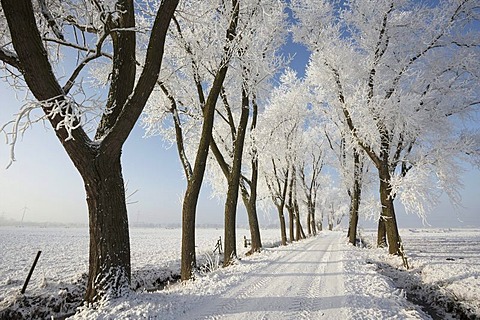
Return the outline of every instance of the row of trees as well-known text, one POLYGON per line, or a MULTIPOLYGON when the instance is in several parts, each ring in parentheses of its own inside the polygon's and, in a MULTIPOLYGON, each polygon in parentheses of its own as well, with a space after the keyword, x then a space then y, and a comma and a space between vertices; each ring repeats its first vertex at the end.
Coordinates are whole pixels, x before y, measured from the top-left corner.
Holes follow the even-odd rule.
MULTIPOLYGON (((351 2, 343 10, 339 3, 328 1, 300 1, 291 1, 299 23, 294 32, 296 38, 313 52, 306 81, 310 84, 318 103, 326 104, 333 122, 338 125, 342 136, 339 140, 347 145, 353 159, 353 186, 349 188, 352 199, 352 216, 356 219, 355 209, 360 201, 363 163, 368 160, 377 170, 381 211, 378 232, 378 246, 388 245, 390 254, 401 254, 402 249, 393 202, 398 195, 408 211, 424 215, 423 200, 437 202, 431 189, 439 187, 447 192, 451 199, 457 199, 454 161, 460 157, 469 160, 466 156, 478 152, 478 132, 473 132, 461 121, 473 114, 478 115, 480 96, 478 92, 479 76, 479 47, 478 32, 479 6, 474 0, 447 1, 437 5, 427 2, 397 1, 351 2), (320 33, 311 31, 319 22, 323 27, 320 33)), ((354 232, 355 221, 353 219, 350 230, 354 232)))
POLYGON ((13 137, 31 124, 26 120, 35 107, 40 108, 84 180, 89 213, 90 241, 90 263, 86 301, 94 301, 106 295, 118 295, 129 288, 131 267, 127 213, 120 158, 122 146, 140 116, 148 135, 158 135, 176 145, 187 183, 182 210, 182 280, 190 279, 196 266, 195 247, 195 215, 200 189, 206 180, 218 196, 225 200, 225 266, 231 264, 236 255, 236 213, 239 197, 247 209, 253 253, 262 248, 257 212, 258 205, 275 208, 278 213, 282 244, 316 234, 322 227, 323 214, 327 215, 329 227, 344 215, 349 215, 349 239, 354 245, 359 212, 376 212, 379 220, 378 245, 388 245, 391 254, 403 254, 396 220, 394 199, 398 197, 407 209, 424 217, 427 210, 425 203, 435 204, 439 188, 457 202, 458 159, 479 164, 480 139, 467 120, 479 115, 479 9, 474 0, 450 0, 437 4, 415 1, 354 1, 292 0, 289 7, 282 0, 139 1, 54 1, 2 0, 0 49, 2 70, 13 89, 28 90, 33 99, 22 108, 16 120, 1 129, 13 137), (312 52, 303 80, 288 68, 289 59, 280 54, 290 34, 312 52), (95 92, 106 92, 93 100, 95 92), (289 225, 287 237, 286 211, 289 225))

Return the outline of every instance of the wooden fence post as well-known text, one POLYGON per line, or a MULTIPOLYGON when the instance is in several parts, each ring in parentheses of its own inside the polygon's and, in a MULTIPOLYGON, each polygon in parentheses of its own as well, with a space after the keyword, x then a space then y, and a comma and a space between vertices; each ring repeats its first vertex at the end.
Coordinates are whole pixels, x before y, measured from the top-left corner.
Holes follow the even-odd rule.
POLYGON ((32 274, 34 270, 41 253, 41 251, 38 251, 36 257, 30 270, 23 286, 21 293, 24 294, 27 286, 30 280, 32 274))

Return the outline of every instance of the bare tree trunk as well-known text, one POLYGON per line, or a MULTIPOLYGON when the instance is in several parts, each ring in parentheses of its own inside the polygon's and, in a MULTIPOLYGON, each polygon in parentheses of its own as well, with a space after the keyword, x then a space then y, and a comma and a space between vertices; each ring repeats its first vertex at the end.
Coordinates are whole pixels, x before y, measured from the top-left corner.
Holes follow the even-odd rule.
POLYGON ((243 200, 246 207, 248 217, 250 233, 251 237, 251 248, 249 252, 250 254, 255 252, 259 252, 261 250, 262 246, 259 226, 257 214, 256 201, 256 192, 254 197, 251 195, 249 200, 246 200, 243 196, 243 200))
POLYGON ((196 267, 195 240, 195 230, 196 208, 202 180, 196 179, 188 183, 183 203, 182 212, 182 230, 181 263, 181 279, 182 281, 190 279, 193 271, 196 267))
POLYGON ((386 227, 384 217, 382 212, 378 222, 377 237, 377 245, 379 248, 383 248, 387 247, 386 227))
POLYGON ((273 159, 272 157, 273 171, 275 177, 273 185, 266 176, 267 185, 270 192, 270 194, 278 212, 280 223, 281 239, 282 245, 286 245, 287 243, 286 229, 284 213, 284 209, 287 195, 289 180, 289 168, 282 170, 281 177, 279 171, 277 168, 274 157, 273 159))
POLYGON ((281 244, 285 246, 287 243, 286 226, 284 214, 283 206, 277 206, 277 209, 279 217, 280 224, 281 238, 281 244))
POLYGON ((298 215, 296 215, 296 239, 297 241, 303 239, 307 238, 306 237, 305 233, 301 224, 301 223, 300 219, 298 215))
POLYGON ((228 184, 227 197, 225 205, 225 238, 224 261, 224 266, 228 266, 236 256, 236 216, 238 197, 239 186, 240 182, 244 143, 245 139, 249 113, 249 101, 248 94, 243 87, 242 90, 242 110, 237 132, 236 139, 234 145, 234 154, 232 168, 228 180, 228 184))
POLYGON ((131 269, 130 264, 130 252, 127 210, 125 200, 124 182, 121 173, 120 154, 115 157, 97 157, 91 161, 90 165, 83 174, 84 177, 88 208, 90 213, 89 220, 90 239, 89 274, 85 298, 88 302, 97 300, 98 296, 109 295, 117 296, 129 290, 131 269), (119 287, 112 287, 111 283, 116 283, 119 287))
MULTIPOLYGON (((242 198, 247 211, 251 240, 251 248, 248 253, 249 254, 256 252, 260 252, 262 245, 259 225, 258 220, 256 201, 257 199, 258 175, 258 162, 257 151, 255 147, 253 147, 251 157, 251 176, 250 181, 248 184, 250 188, 250 193, 247 189, 243 180, 240 186, 242 198)), ((258 106, 254 97, 252 100, 252 120, 250 128, 251 133, 256 128, 258 113, 258 106)))
MULTIPOLYGON (((251 237, 251 247, 250 254, 254 252, 259 252, 262 246, 256 205, 258 177, 258 161, 255 156, 252 162, 252 174, 251 179, 248 183, 244 180, 240 182, 240 188, 243 202, 247 211, 251 237), (246 184, 250 185, 250 193, 247 188, 246 184)), ((227 179, 230 171, 229 167, 214 140, 212 140, 210 147, 217 160, 218 163, 222 169, 222 171, 227 179)))
MULTIPOLYGON (((250 194, 248 198, 244 196, 244 192, 242 188, 242 197, 244 201, 247 211, 250 230, 251 236, 251 246, 250 253, 260 252, 262 245, 259 225, 258 220, 256 201, 257 199, 258 175, 258 162, 257 151, 254 147, 252 151, 251 167, 250 194)), ((255 130, 257 123, 258 111, 258 107, 255 97, 252 100, 252 122, 250 128, 251 131, 255 130)), ((246 196, 249 193, 245 192, 246 196)))
POLYGON ((224 221, 225 219, 224 232, 225 243, 224 250, 224 260, 223 265, 224 267, 229 266, 232 262, 237 256, 236 247, 236 208, 238 196, 238 180, 236 188, 237 194, 233 194, 235 190, 235 182, 230 179, 227 194, 227 199, 225 204, 224 221))
POLYGON ((294 215, 293 215, 295 226, 295 231, 296 229, 294 241, 299 241, 301 238, 301 231, 300 229, 301 227, 299 214, 300 214, 299 210, 298 203, 297 199, 295 197, 294 204, 294 215))
POLYGON ((352 202, 350 212, 350 216, 349 227, 348 232, 349 242, 354 245, 356 245, 357 232, 358 220, 358 215, 359 199, 355 197, 357 196, 354 194, 352 200, 352 202))
POLYGON ((311 222, 312 218, 311 220, 311 215, 310 210, 308 210, 307 217, 307 231, 309 236, 313 235, 312 234, 311 222))
MULTIPOLYGON (((308 208, 310 219, 310 229, 314 236, 317 234, 317 225, 315 217, 315 208, 314 204, 309 201, 308 208)), ((321 231, 321 230, 322 229, 318 230, 321 231)))
POLYGON ((195 228, 196 210, 198 199, 204 176, 207 160, 209 147, 212 136, 215 106, 221 89, 222 84, 227 72, 227 64, 219 70, 216 76, 204 108, 202 132, 199 145, 197 151, 194 168, 188 182, 182 209, 182 252, 181 275, 182 282, 191 278, 193 269, 196 265, 195 248, 195 228))
POLYGON ((358 212, 360 204, 361 196, 361 182, 362 176, 363 166, 360 162, 360 156, 358 152, 354 149, 354 180, 353 191, 351 195, 350 219, 349 224, 349 241, 351 244, 356 245, 357 230, 358 220, 358 212))
POLYGON ((291 244, 294 240, 294 219, 295 213, 294 215, 294 210, 293 206, 287 206, 287 208, 289 216, 289 241, 291 244))
POLYGON ((391 254, 400 255, 401 242, 398 230, 395 213, 393 201, 393 197, 391 196, 390 175, 387 165, 383 165, 379 170, 380 186, 380 198, 382 206, 382 211, 381 218, 384 222, 385 226, 388 243, 389 253, 391 254))
MULTIPOLYGON (((249 253, 258 252, 260 251, 262 246, 256 205, 258 177, 258 161, 255 156, 252 160, 252 172, 251 179, 248 183, 245 179, 239 182, 243 202, 247 211, 251 238, 251 249, 249 253), (246 185, 250 185, 250 193, 246 186, 246 185)), ((228 179, 230 172, 229 167, 214 140, 212 140, 210 146, 211 149, 226 178, 228 179)))
POLYGON ((289 241, 291 244, 294 240, 294 215, 295 217, 294 208, 294 186, 296 177, 296 173, 295 166, 293 166, 289 185, 288 198, 286 202, 286 207, 288 211, 289 219, 289 241))
POLYGON ((195 245, 195 231, 196 209, 206 167, 208 152, 213 128, 215 105, 220 91, 221 83, 225 77, 226 73, 226 69, 218 73, 211 91, 212 93, 215 87, 219 93, 209 95, 209 99, 206 104, 204 110, 204 117, 202 129, 202 133, 196 155, 194 168, 188 182, 182 209, 182 246, 181 279, 183 281, 190 279, 192 275, 193 270, 196 266, 195 245))
POLYGON ((298 202, 295 198, 294 209, 295 207, 295 214, 296 232, 296 240, 304 239, 306 238, 305 235, 303 228, 301 224, 299 206, 298 207, 298 202))

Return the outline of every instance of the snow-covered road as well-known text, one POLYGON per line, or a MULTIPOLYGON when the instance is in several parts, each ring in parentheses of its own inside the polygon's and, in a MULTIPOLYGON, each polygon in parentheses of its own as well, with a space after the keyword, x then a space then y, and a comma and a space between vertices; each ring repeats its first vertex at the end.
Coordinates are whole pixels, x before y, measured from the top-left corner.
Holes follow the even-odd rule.
POLYGON ((195 306, 191 306, 190 310, 183 319, 333 319, 346 319, 344 282, 342 262, 343 253, 342 248, 344 240, 339 233, 330 233, 324 237, 310 239, 292 246, 281 247, 275 249, 281 253, 263 267, 247 274, 245 279, 236 286, 212 299, 212 296, 207 300, 199 299, 195 306))

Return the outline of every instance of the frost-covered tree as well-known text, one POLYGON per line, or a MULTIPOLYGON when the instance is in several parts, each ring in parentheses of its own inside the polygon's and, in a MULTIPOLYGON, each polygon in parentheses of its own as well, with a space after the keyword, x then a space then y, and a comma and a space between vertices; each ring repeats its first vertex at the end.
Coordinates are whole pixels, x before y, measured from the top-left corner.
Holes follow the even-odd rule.
POLYGON ((290 242, 297 241, 306 237, 301 221, 300 212, 300 207, 298 199, 298 183, 297 170, 296 166, 292 166, 292 173, 290 177, 289 188, 287 198, 286 205, 289 215, 289 232, 290 242))
POLYGON ((320 199, 319 205, 320 209, 327 218, 328 230, 333 230, 334 225, 340 224, 344 216, 348 213, 349 209, 348 198, 342 190, 338 187, 333 185, 331 179, 326 179, 331 181, 331 183, 324 186, 322 193, 325 196, 320 199), (346 196, 341 196, 339 195, 344 195, 346 196))
MULTIPOLYGON (((356 245, 357 230, 361 200, 365 171, 365 156, 359 147, 355 143, 352 145, 352 141, 343 137, 346 131, 341 129, 342 124, 337 123, 335 117, 329 119, 330 123, 325 131, 325 135, 335 160, 333 165, 337 170, 341 178, 341 182, 350 198, 349 221, 349 226, 347 236, 351 244, 356 245)), ((324 110, 328 114, 331 110, 324 110)))
MULTIPOLYGON (((440 188, 457 202, 458 173, 456 161, 460 156, 469 161, 479 153, 476 145, 478 134, 469 130, 465 121, 479 110, 479 32, 478 28, 479 8, 476 0, 454 0, 435 3, 428 1, 351 1, 344 3, 333 1, 312 1, 294 0, 292 4, 299 23, 295 31, 295 38, 308 46, 313 53, 308 69, 308 81, 334 111, 339 120, 348 128, 346 136, 362 150, 377 169, 381 207, 380 223, 385 225, 390 254, 401 254, 402 247, 395 214, 394 199, 398 196, 408 210, 425 216, 425 201, 435 203, 440 188), (473 157, 465 158, 466 153, 473 157)), ((384 241, 384 234, 379 231, 379 245, 384 241)))
MULTIPOLYGON (((302 143, 302 135, 307 115, 307 93, 306 88, 298 78, 293 70, 288 69, 280 78, 281 83, 278 88, 274 89, 269 102, 259 121, 259 127, 256 137, 256 142, 258 147, 261 171, 269 194, 278 212, 280 224, 282 244, 286 245, 287 239, 284 211, 285 205, 289 204, 291 210, 294 208, 295 198, 289 201, 288 196, 294 196, 292 179, 297 179, 296 171, 299 166, 299 153, 302 143), (290 184, 292 193, 288 192, 290 184)), ((293 235, 293 211, 290 212, 291 230, 293 235)))
POLYGON ((196 204, 206 168, 209 147, 213 152, 214 160, 209 160, 210 167, 215 169, 219 176, 227 181, 223 190, 226 194, 225 213, 225 264, 229 264, 231 259, 236 256, 235 223, 239 188, 246 204, 252 233, 252 246, 258 250, 261 246, 256 210, 257 159, 251 147, 251 178, 247 179, 242 172, 245 139, 248 133, 254 131, 258 112, 257 102, 264 94, 260 88, 275 72, 277 63, 276 51, 283 42, 285 31, 284 3, 280 1, 265 0, 222 1, 213 0, 201 2, 187 1, 182 3, 174 19, 171 36, 167 40, 173 49, 166 58, 167 66, 160 78, 160 85, 155 95, 156 100, 147 108, 144 122, 150 134, 161 134, 167 140, 176 144, 188 184, 184 200, 182 224, 182 279, 189 279, 195 263, 195 216, 196 204))
POLYGON ((216 173, 224 175, 227 181, 225 211, 225 255, 224 264, 228 265, 236 254, 236 212, 238 193, 239 189, 247 211, 252 243, 251 252, 260 251, 261 243, 256 206, 258 175, 258 161, 255 147, 252 143, 252 135, 256 129, 258 114, 258 103, 264 101, 269 87, 269 82, 280 66, 281 60, 278 56, 278 50, 283 43, 286 35, 286 25, 285 2, 275 0, 263 0, 261 1, 244 1, 239 12, 239 27, 242 31, 242 39, 238 46, 237 54, 233 56, 232 63, 234 67, 225 83, 222 93, 222 102, 217 107, 217 118, 215 122, 214 137, 211 143, 211 149, 221 170, 216 173))
POLYGON ((55 1, 1 0, 1 36, 0 59, 4 62, 2 70, 7 80, 28 90, 35 100, 19 112, 20 116, 14 124, 13 135, 17 134, 18 124, 24 123, 22 117, 28 118, 32 105, 43 110, 43 119, 51 124, 57 137, 84 180, 89 214, 90 241, 89 272, 86 296, 86 301, 94 301, 107 294, 116 295, 129 288, 131 268, 127 213, 120 158, 122 147, 144 107, 157 79, 161 66, 167 29, 178 1, 166 0, 155 4, 156 14, 145 31, 149 42, 143 44, 147 54, 137 75, 137 52, 135 8, 133 1, 55 1), (101 116, 93 136, 86 130, 88 100, 85 104, 80 93, 87 89, 87 83, 81 81, 89 75, 85 73, 93 62, 100 59, 108 64, 108 96, 104 104, 89 106, 101 116), (63 61, 61 55, 67 56, 63 61))
POLYGON ((167 63, 159 79, 159 87, 146 111, 144 122, 150 134, 162 133, 166 139, 176 144, 187 182, 187 187, 183 201, 182 214, 182 253, 181 276, 182 280, 189 280, 196 265, 195 248, 195 227, 197 203, 205 173, 212 134, 216 105, 222 91, 224 82, 233 57, 239 48, 241 37, 237 36, 241 32, 239 16, 242 1, 237 0, 227 1, 210 0, 212 1, 186 1, 182 2, 175 17, 168 43, 172 49, 165 59, 167 63))
POLYGON ((299 176, 305 199, 305 203, 307 208, 307 226, 308 234, 317 235, 317 222, 315 216, 319 190, 321 185, 321 172, 324 165, 324 161, 325 153, 323 144, 325 139, 319 136, 324 133, 318 128, 313 127, 304 132, 303 147, 301 150, 301 159, 299 169, 299 176))

